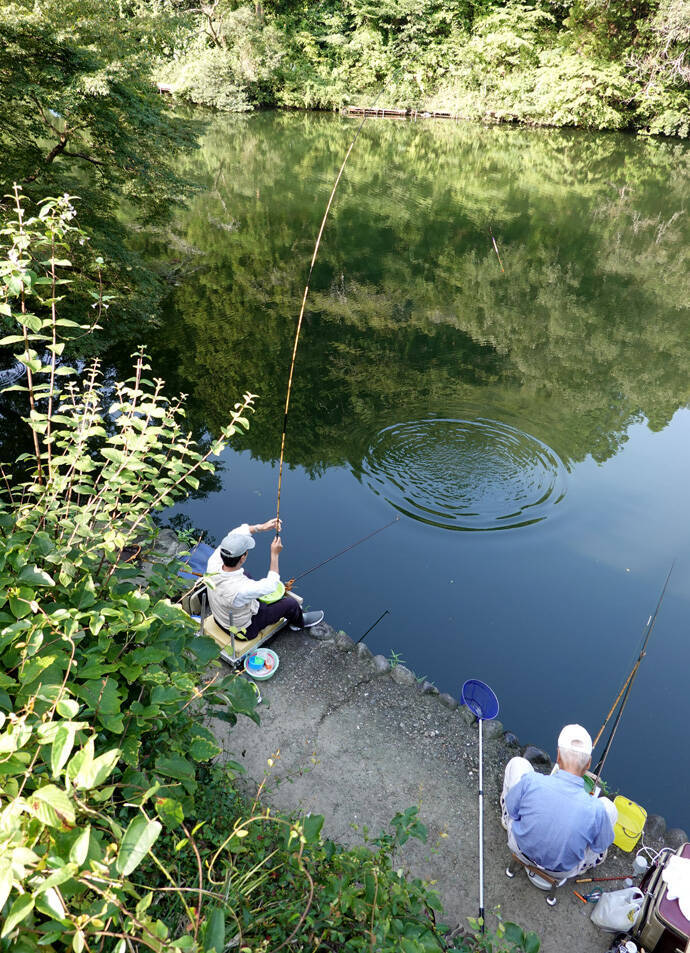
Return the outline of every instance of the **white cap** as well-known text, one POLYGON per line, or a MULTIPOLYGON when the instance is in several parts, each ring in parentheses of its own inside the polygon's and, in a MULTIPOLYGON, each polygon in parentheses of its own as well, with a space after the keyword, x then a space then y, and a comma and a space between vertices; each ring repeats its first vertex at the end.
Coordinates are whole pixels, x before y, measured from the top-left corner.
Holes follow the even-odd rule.
POLYGON ((228 554, 232 557, 237 557, 242 555, 249 550, 255 547, 255 541, 251 535, 237 530, 233 530, 225 536, 220 545, 221 552, 228 554))
POLYGON ((562 750, 568 750, 589 755, 592 753, 593 745, 591 737, 584 727, 576 724, 571 724, 564 727, 560 733, 558 739, 558 748, 562 750))

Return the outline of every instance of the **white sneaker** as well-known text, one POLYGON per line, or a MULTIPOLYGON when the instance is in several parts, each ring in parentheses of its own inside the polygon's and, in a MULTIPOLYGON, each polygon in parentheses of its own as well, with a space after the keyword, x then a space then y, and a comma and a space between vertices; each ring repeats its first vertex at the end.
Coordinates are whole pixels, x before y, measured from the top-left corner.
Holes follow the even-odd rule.
POLYGON ((303 625, 299 626, 291 625, 289 626, 292 631, 299 631, 303 628, 309 628, 315 626, 323 620, 325 615, 324 611, 320 610, 316 610, 314 611, 303 613, 303 625))

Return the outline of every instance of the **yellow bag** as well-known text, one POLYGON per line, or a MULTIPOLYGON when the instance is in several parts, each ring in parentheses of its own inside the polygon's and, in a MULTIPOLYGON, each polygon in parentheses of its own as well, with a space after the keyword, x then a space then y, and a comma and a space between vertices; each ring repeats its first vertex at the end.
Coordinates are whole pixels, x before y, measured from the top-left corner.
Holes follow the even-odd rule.
POLYGON ((647 816, 646 810, 631 800, 619 795, 614 800, 614 805, 618 812, 618 819, 614 827, 614 844, 626 852, 631 852, 637 844, 641 836, 647 816))

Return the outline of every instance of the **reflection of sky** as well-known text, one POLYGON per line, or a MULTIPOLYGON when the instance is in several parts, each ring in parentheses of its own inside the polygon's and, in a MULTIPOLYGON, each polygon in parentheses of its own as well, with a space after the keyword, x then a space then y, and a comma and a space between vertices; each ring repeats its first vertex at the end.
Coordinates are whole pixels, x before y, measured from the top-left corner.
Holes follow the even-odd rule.
MULTIPOLYGON (((551 750, 561 725, 580 720, 595 734, 634 661, 645 622, 654 609, 672 558, 678 557, 669 590, 608 761, 606 776, 621 792, 666 817, 670 825, 690 826, 686 795, 690 782, 685 725, 690 721, 688 617, 690 512, 690 410, 681 410, 663 432, 654 434, 641 424, 630 428, 629 440, 615 458, 600 466, 588 459, 570 473, 565 499, 539 524, 503 532, 458 534, 406 518, 303 580, 299 587, 308 604, 325 608, 329 622, 357 639, 387 607, 391 611, 366 640, 372 650, 387 655, 395 649, 414 670, 457 696, 466 677, 488 680, 500 699, 502 722, 522 738, 551 750)), ((390 520, 395 512, 344 469, 332 469, 313 481, 299 469, 284 472, 282 509, 285 549, 281 559, 284 578, 302 572, 390 520)), ((178 507, 216 540, 232 525, 269 519, 275 513, 276 467, 254 461, 246 454, 226 454, 222 493, 178 507)), ((250 569, 255 575, 267 565, 270 534, 264 534, 250 558, 250 569)))
MULTIPOLYGON (((623 451, 602 467, 589 460, 579 466, 573 489, 581 501, 582 514, 578 521, 578 538, 572 547, 586 555, 593 556, 614 569, 627 569, 639 573, 654 569, 677 554, 682 562, 683 551, 687 549, 690 525, 687 518, 690 507, 688 496, 690 472, 690 410, 681 410, 676 413, 670 426, 660 433, 653 433, 642 423, 629 429, 630 439, 623 451), (608 530, 604 536, 598 527, 604 519, 608 530)), ((690 597, 690 577, 674 571, 674 593, 690 597)))

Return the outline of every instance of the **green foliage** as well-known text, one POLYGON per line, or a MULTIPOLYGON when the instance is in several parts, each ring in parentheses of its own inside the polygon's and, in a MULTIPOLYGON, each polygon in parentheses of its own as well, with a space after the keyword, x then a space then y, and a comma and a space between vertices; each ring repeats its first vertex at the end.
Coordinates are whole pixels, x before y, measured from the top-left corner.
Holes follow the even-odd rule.
POLYGON ((526 932, 516 924, 509 921, 503 921, 497 912, 498 923, 495 929, 486 928, 485 932, 481 932, 481 920, 469 917, 470 931, 466 931, 456 940, 453 949, 450 953, 539 953, 540 947, 540 940, 534 932, 526 932))
MULTIPOLYGON (((322 836, 323 816, 289 817, 276 814, 257 800, 252 802, 238 794, 226 769, 215 766, 201 769, 202 784, 196 797, 193 820, 198 830, 195 842, 204 861, 202 889, 215 889, 222 883, 225 939, 245 951, 268 951, 289 940, 291 950, 306 951, 321 949, 376 950, 385 953, 428 953, 446 948, 435 919, 440 907, 437 895, 418 879, 406 879, 396 867, 396 852, 411 837, 426 840, 426 831, 413 807, 395 816, 389 831, 362 845, 346 848, 322 836)), ((169 856, 158 850, 159 856, 180 883, 199 884, 199 869, 189 852, 181 858, 169 842, 169 856)), ((158 899, 156 909, 166 922, 174 922, 183 912, 180 897, 172 893, 158 899)), ((206 950, 220 933, 220 914, 210 915, 205 932, 206 950)), ((159 869, 149 861, 141 873, 151 885, 166 883, 159 869)))
MULTIPOLYGON (((1 231, 5 251, 0 262, 0 312, 18 330, 2 343, 23 345, 16 357, 26 366, 26 384, 15 387, 26 395, 35 452, 13 472, 3 466, 0 505, 0 736, 2 803, 0 811, 0 908, 5 907, 2 937, 26 950, 70 948, 79 953, 89 938, 130 935, 146 947, 174 946, 167 926, 146 913, 151 893, 134 888, 129 878, 159 838, 163 825, 180 826, 197 790, 196 764, 220 753, 212 734, 191 712, 202 698, 209 710, 232 723, 240 712, 255 718, 255 694, 234 676, 205 676, 208 656, 204 639, 195 638, 195 625, 170 598, 178 589, 174 565, 150 561, 148 579, 119 558, 124 547, 136 539, 148 551, 156 540, 151 514, 180 497, 210 463, 184 431, 182 402, 165 400, 161 381, 149 381, 145 356, 137 354, 134 376, 123 384, 103 385, 96 362, 79 378, 60 358, 68 339, 94 327, 58 317, 58 307, 70 283, 67 239, 77 231, 70 196, 42 201, 38 216, 27 216, 17 189, 15 215, 1 231)), ((247 395, 211 450, 217 453, 236 429, 244 429, 252 397, 247 395)), ((102 294, 94 290, 96 308, 103 308, 102 294)))
MULTIPOLYGON (((182 25, 166 4, 116 3, 105 0, 49 0, 42 4, 13 0, 3 4, 0 38, 0 145, 4 156, 0 182, 0 195, 8 192, 13 182, 21 183, 26 195, 35 200, 47 194, 75 193, 82 198, 82 217, 98 253, 109 259, 108 286, 117 288, 119 308, 131 318, 152 315, 163 289, 156 274, 142 267, 131 237, 133 229, 167 221, 173 205, 190 187, 174 170, 174 160, 180 150, 192 148, 201 124, 171 113, 167 99, 158 95, 150 70, 163 49, 170 49, 182 25), (128 229, 118 214, 127 208, 128 229)), ((64 307, 78 311, 83 302, 74 294, 64 307)))
POLYGON ((197 16, 186 55, 161 68, 182 96, 222 109, 240 111, 263 104, 332 109, 353 102, 369 104, 384 91, 380 105, 449 111, 464 118, 516 121, 544 125, 572 125, 601 129, 635 128, 647 132, 686 136, 690 99, 690 67, 687 62, 690 0, 631 3, 627 0, 553 0, 541 2, 482 0, 327 0, 320 4, 295 3, 212 4, 197 16))

